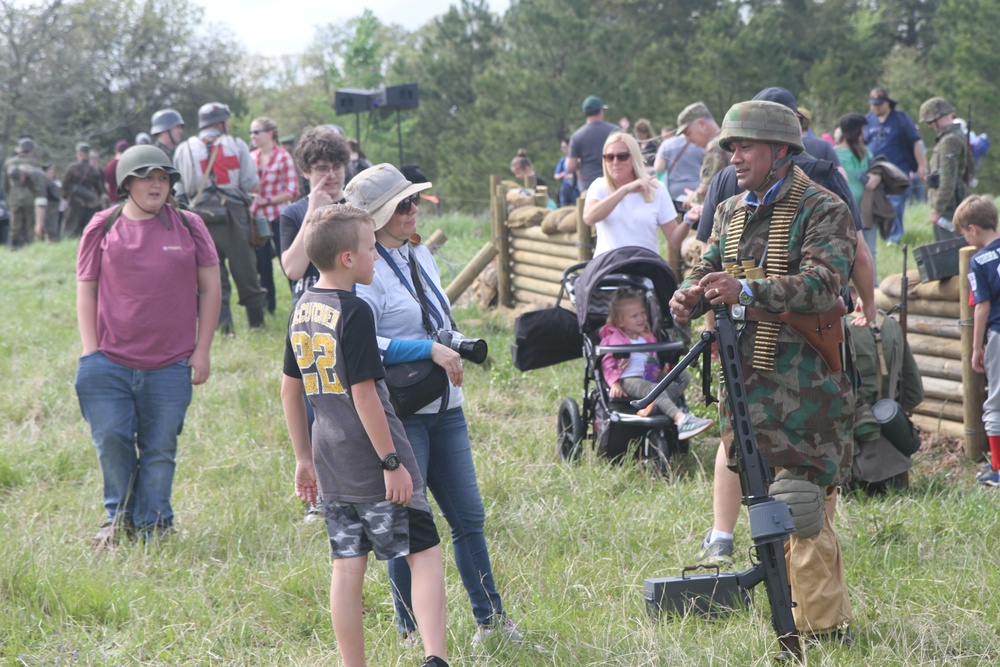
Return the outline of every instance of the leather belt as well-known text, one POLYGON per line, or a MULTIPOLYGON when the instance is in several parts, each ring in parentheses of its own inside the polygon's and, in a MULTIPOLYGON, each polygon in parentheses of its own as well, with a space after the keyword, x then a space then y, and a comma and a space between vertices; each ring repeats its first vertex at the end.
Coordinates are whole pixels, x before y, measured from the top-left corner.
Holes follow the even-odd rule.
POLYGON ((744 311, 744 318, 746 321, 769 322, 781 323, 780 314, 771 312, 763 309, 752 307, 746 307, 744 311))

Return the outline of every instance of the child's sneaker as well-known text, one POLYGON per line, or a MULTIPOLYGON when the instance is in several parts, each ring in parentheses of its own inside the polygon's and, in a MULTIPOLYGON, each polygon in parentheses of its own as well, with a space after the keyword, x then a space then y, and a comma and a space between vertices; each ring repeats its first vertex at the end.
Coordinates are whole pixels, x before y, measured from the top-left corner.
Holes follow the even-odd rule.
POLYGON ((315 522, 323 519, 323 511, 321 506, 316 503, 310 503, 307 508, 304 520, 306 522, 315 522))
POLYGON ((478 625, 471 643, 475 646, 483 644, 487 639, 495 633, 502 635, 503 637, 512 641, 521 641, 523 637, 516 627, 513 621, 505 617, 501 621, 491 624, 484 624, 478 625))
POLYGON ((420 667, 449 667, 449 664, 443 659, 439 657, 435 656, 427 656, 425 661, 420 667))
POLYGON ((679 440, 687 440, 694 436, 699 434, 712 427, 714 421, 710 419, 704 419, 690 413, 686 413, 682 421, 677 427, 679 440))
POLYGON ((981 471, 976 476, 977 483, 984 486, 992 487, 996 487, 1000 486, 1000 471, 993 470, 991 464, 987 463, 981 471))

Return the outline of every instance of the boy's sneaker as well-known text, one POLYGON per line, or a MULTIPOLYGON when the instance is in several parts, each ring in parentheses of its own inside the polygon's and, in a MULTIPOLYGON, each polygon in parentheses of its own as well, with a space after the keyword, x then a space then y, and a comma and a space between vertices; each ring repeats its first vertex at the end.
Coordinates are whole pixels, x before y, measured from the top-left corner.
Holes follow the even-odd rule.
POLYGON ((677 427, 679 440, 687 440, 694 436, 699 434, 712 427, 714 421, 710 419, 703 419, 691 413, 686 413, 682 421, 677 427))
POLYGON ((719 538, 713 541, 709 541, 712 533, 711 530, 703 541, 702 548, 698 558, 698 562, 721 564, 732 564, 731 556, 734 552, 734 540, 731 538, 719 538))
POLYGON ((977 483, 984 486, 992 487, 996 487, 1000 486, 1000 471, 996 471, 992 469, 992 464, 987 463, 981 471, 976 476, 977 483))
POLYGON ((475 633, 472 639, 472 645, 477 646, 482 644, 490 637, 495 634, 503 635, 501 636, 512 641, 519 641, 523 639, 522 635, 515 626, 514 622, 504 616, 501 621, 491 624, 484 624, 478 625, 475 633))
POLYGON ((307 522, 313 522, 321 520, 323 517, 323 512, 321 507, 319 504, 311 503, 308 506, 304 521, 307 522))

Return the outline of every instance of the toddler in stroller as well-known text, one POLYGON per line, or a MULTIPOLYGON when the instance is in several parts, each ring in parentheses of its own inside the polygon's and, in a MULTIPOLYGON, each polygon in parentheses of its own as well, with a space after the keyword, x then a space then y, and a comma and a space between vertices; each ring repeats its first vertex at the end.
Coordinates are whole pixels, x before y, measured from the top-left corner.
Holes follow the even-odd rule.
MULTIPOLYGON (((686 345, 672 338, 673 323, 667 304, 677 285, 672 271, 657 253, 638 247, 621 247, 570 267, 563 272, 562 287, 575 307, 585 363, 582 405, 569 396, 562 401, 558 418, 558 452, 562 462, 573 462, 581 455, 584 439, 590 439, 600 457, 617 461, 629 452, 667 472, 673 455, 687 452, 687 439, 680 439, 676 422, 685 420, 683 388, 668 387, 674 411, 667 408, 640 415, 630 404, 632 381, 629 377, 615 389, 615 381, 633 373, 618 373, 619 377, 607 378, 602 367, 603 360, 610 354, 612 360, 624 359, 626 369, 635 354, 644 375, 646 360, 652 358, 658 370, 681 355, 686 345), (600 337, 609 322, 609 306, 615 294, 624 288, 636 296, 635 307, 641 306, 645 324, 636 331, 646 333, 647 338, 636 337, 636 344, 623 332, 619 343, 600 337)), ((692 421, 691 435, 711 426, 710 420, 707 427, 692 421)), ((644 396, 649 392, 638 390, 634 396, 644 396)), ((665 407, 666 391, 659 402, 665 407)), ((710 391, 702 387, 707 400, 710 391)), ((691 380, 687 373, 683 385, 691 380)))
MULTIPOLYGON (((661 364, 656 354, 645 352, 630 352, 626 355, 606 353, 601 360, 601 367, 610 399, 642 398, 651 392, 662 373, 669 371, 670 367, 661 364)), ((614 295, 609 306, 607 323, 600 331, 600 346, 639 345, 658 342, 649 327, 645 301, 641 292, 630 288, 621 288, 614 295)), ((685 369, 677 380, 658 396, 653 404, 636 413, 643 417, 649 416, 655 407, 663 414, 673 419, 679 440, 686 440, 710 428, 714 422, 684 411, 678 407, 677 402, 683 402, 684 393, 691 380, 690 374, 685 369)))

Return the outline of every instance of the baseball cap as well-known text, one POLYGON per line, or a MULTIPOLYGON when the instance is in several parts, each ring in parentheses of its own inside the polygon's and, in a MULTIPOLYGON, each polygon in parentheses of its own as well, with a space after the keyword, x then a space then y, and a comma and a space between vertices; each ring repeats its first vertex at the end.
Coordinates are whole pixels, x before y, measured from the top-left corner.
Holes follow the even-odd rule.
POLYGON ((869 99, 869 105, 878 105, 884 102, 888 102, 893 108, 897 104, 896 100, 890 98, 887 89, 880 86, 872 89, 869 99))
POLYGON ((800 115, 794 95, 786 89, 781 87, 769 87, 762 90, 752 98, 755 101, 768 101, 780 104, 789 108, 798 115, 800 115))
POLYGON ((124 140, 118 140, 115 145, 115 152, 119 152, 123 151, 129 147, 128 141, 124 140))
POLYGON ((608 108, 599 97, 592 95, 585 98, 582 105, 582 110, 585 115, 596 115, 600 110, 608 108))
POLYGON ((679 135, 683 134, 691 123, 702 118, 712 118, 712 115, 705 104, 699 101, 691 104, 684 108, 677 117, 677 127, 675 133, 679 135))

